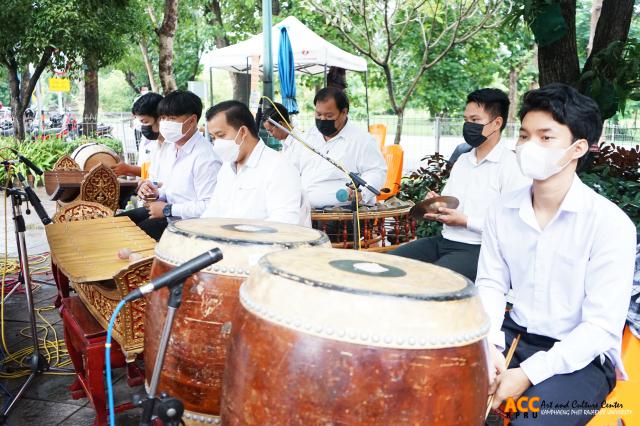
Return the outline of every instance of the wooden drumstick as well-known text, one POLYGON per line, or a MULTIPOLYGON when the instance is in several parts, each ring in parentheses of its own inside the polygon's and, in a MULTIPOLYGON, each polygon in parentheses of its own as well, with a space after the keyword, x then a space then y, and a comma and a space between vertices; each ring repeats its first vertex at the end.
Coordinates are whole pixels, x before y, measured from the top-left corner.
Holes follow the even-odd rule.
MULTIPOLYGON (((514 340, 513 340, 506 357, 506 367, 507 369, 515 352, 517 346, 519 342, 521 336, 519 333, 514 340)), ((487 408, 485 416, 485 422, 491 410, 491 408, 495 395, 496 394, 491 394, 488 399, 487 408)))

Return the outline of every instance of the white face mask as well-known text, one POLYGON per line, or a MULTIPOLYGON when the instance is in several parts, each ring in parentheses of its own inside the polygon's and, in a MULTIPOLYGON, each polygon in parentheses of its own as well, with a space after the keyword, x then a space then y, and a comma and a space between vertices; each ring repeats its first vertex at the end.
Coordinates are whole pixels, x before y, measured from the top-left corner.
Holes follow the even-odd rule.
POLYGON ((182 127, 184 123, 164 119, 160 121, 159 130, 160 134, 163 136, 165 142, 172 144, 177 143, 180 139, 184 137, 185 133, 182 132, 182 127))
POLYGON ((239 133, 239 129, 236 135, 233 140, 231 139, 215 139, 213 143, 213 150, 216 155, 218 155, 223 162, 233 162, 237 160, 239 153, 240 146, 244 143, 244 139, 240 145, 236 144, 236 140, 239 133))
POLYGON ((558 164, 561 159, 565 156, 566 152, 572 148, 578 141, 574 142, 569 148, 546 148, 532 141, 517 146, 516 149, 517 160, 523 175, 535 180, 545 180, 563 170, 571 161, 571 159, 562 165, 558 164))

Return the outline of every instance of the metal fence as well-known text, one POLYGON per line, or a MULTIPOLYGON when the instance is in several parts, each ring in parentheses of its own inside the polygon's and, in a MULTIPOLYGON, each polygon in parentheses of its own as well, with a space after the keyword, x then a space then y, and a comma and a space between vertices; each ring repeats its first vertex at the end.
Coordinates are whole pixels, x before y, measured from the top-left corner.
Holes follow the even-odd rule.
MULTIPOLYGON (((419 167, 422 157, 438 152, 446 156, 450 155, 457 145, 464 142, 462 136, 463 118, 430 118, 425 116, 411 115, 404 117, 403 130, 400 142, 404 151, 404 170, 408 172, 419 167)), ((134 163, 137 155, 137 147, 131 114, 124 113, 101 113, 97 122, 111 125, 113 136, 122 142, 124 151, 127 161, 134 163)), ((632 147, 640 144, 640 128, 606 123, 602 137, 605 142, 628 147, 632 147)), ((395 138, 397 117, 392 115, 375 115, 370 117, 369 124, 383 124, 387 127, 386 144, 392 144, 395 138)), ((315 117, 311 114, 293 116, 293 121, 296 127, 303 131, 315 126, 315 117)), ((518 136, 519 123, 508 123, 503 133, 503 139, 509 144, 514 146, 518 136)), ((350 119, 357 125, 364 129, 368 128, 366 119, 350 119)))

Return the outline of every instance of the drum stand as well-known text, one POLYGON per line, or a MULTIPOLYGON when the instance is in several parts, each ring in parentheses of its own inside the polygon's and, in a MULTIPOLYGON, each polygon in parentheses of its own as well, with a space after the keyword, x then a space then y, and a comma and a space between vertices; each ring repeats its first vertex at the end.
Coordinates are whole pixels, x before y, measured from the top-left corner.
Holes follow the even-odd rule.
POLYGON ((140 426, 149 426, 153 425, 152 416, 155 410, 165 426, 176 426, 180 425, 184 409, 182 402, 175 398, 170 397, 164 393, 160 394, 160 398, 156 397, 157 390, 164 360, 169 341, 175 313, 181 303, 183 286, 184 282, 170 288, 170 293, 167 313, 156 357, 149 390, 146 398, 142 398, 138 395, 134 395, 134 404, 143 407, 143 411, 140 422, 140 426))
MULTIPOLYGON (((12 204, 12 209, 20 267, 20 273, 24 286, 27 302, 27 306, 32 337, 33 353, 30 359, 28 369, 32 371, 23 384, 9 403, 6 410, 0 414, 0 424, 5 424, 10 412, 36 376, 47 371, 69 372, 72 370, 50 367, 46 359, 39 351, 39 345, 37 333, 35 314, 28 259, 28 255, 25 236, 26 228, 25 222, 21 210, 21 204, 28 199, 28 194, 13 186, 10 179, 7 187, 3 188, 11 198, 12 204)), ((9 175, 10 162, 3 161, 7 174, 9 175)))
POLYGON ((347 184, 348 187, 353 190, 353 198, 351 202, 352 219, 353 250, 360 250, 360 242, 361 236, 359 230, 359 225, 358 208, 359 198, 361 191, 360 186, 357 181, 355 190, 352 184, 347 184))

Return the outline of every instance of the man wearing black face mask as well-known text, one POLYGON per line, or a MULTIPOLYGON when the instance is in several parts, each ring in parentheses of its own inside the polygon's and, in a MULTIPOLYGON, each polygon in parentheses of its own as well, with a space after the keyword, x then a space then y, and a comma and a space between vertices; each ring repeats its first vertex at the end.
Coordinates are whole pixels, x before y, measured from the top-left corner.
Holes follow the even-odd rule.
MULTIPOLYGON (((382 188, 386 175, 386 164, 376 141, 370 134, 356 126, 348 120, 349 102, 344 92, 336 88, 328 87, 320 90, 314 98, 316 125, 305 133, 306 143, 339 163, 348 171, 357 173, 374 188, 382 188)), ((344 173, 323 159, 307 150, 295 141, 291 146, 289 157, 301 173, 302 185, 313 208, 319 208, 341 204, 349 204, 350 201, 338 200, 336 193, 344 188, 350 180, 344 173)), ((375 203, 375 195, 366 189, 363 189, 360 198, 362 203, 371 205, 375 203)))
MULTIPOLYGON (((125 175, 138 176, 142 175, 142 166, 146 163, 151 163, 152 158, 161 145, 162 139, 159 133, 159 122, 157 110, 158 105, 163 98, 160 94, 149 92, 138 98, 133 104, 131 112, 134 117, 135 128, 143 134, 139 145, 138 160, 136 165, 132 165, 122 162, 112 166, 112 170, 119 176, 125 175)), ((149 176, 142 176, 145 180, 149 176)))
MULTIPOLYGON (((468 152, 461 154, 451 170, 450 176, 441 194, 456 197, 460 202, 457 209, 440 208, 437 214, 426 214, 425 219, 440 222, 444 224, 441 236, 420 239, 404 245, 389 253, 431 263, 451 269, 475 281, 485 215, 489 206, 496 202, 500 195, 520 188, 532 182, 523 176, 518 166, 514 152, 508 149, 501 140, 501 132, 505 128, 508 115, 509 101, 507 95, 498 89, 484 88, 468 94, 464 115, 463 138, 473 148, 468 152)), ((431 191, 426 198, 435 197, 439 195, 431 191)))

